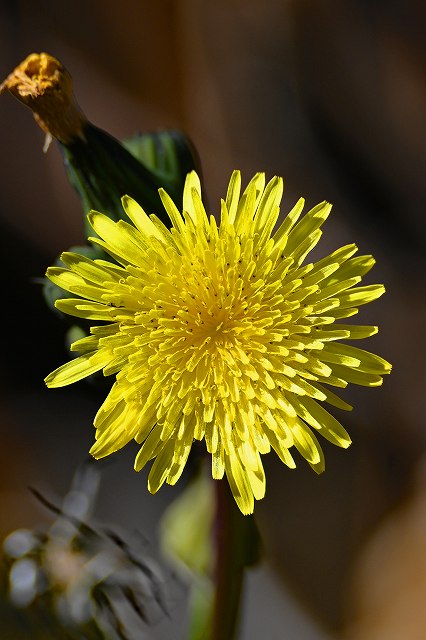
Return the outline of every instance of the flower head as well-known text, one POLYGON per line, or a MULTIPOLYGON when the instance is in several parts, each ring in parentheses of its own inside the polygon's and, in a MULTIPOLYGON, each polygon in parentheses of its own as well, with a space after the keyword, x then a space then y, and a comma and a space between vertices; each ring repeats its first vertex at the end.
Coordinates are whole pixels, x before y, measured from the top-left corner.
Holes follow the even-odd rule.
POLYGON ((172 225, 169 231, 155 215, 148 216, 134 200, 125 196, 122 204, 132 224, 114 221, 93 210, 88 218, 98 237, 89 239, 104 249, 116 262, 89 259, 71 252, 61 255, 66 268, 51 267, 46 274, 58 286, 80 297, 57 301, 58 309, 72 315, 103 323, 91 328, 91 335, 75 342, 71 348, 82 354, 47 376, 48 387, 65 386, 102 369, 105 375, 116 375, 116 380, 95 418, 96 442, 90 451, 96 459, 115 452, 133 439, 142 445, 134 463, 137 471, 154 458, 148 481, 149 491, 156 492, 165 481, 173 485, 181 476, 194 440, 204 440, 211 456, 213 479, 227 478, 241 512, 252 513, 255 501, 265 494, 265 477, 261 456, 273 448, 287 467, 296 467, 291 451, 295 448, 318 473, 324 470, 324 458, 314 430, 339 447, 348 447, 351 438, 337 420, 323 407, 323 402, 345 410, 352 408, 331 391, 330 387, 346 387, 348 382, 377 387, 392 367, 379 356, 338 341, 365 338, 378 332, 376 326, 358 326, 337 322, 357 313, 358 307, 383 295, 383 285, 356 286, 375 263, 371 256, 353 257, 358 247, 346 245, 316 263, 303 263, 322 235, 320 227, 330 213, 331 205, 323 201, 300 219, 304 203, 301 198, 274 233, 283 189, 282 178, 275 177, 265 186, 265 174, 256 174, 241 196, 241 175, 236 170, 230 180, 226 201, 222 201, 220 223, 205 213, 198 176, 193 172, 186 178, 182 215, 164 190, 159 192, 172 225))
POLYGON ((19 529, 10 533, 4 541, 0 559, 8 574, 10 602, 20 609, 26 609, 25 623, 30 625, 31 638, 59 637, 72 639, 93 638, 123 639, 136 637, 135 628, 140 632, 141 623, 147 625, 161 614, 167 613, 164 587, 166 576, 162 576, 153 559, 146 554, 145 544, 140 536, 125 540, 106 524, 99 525, 90 518, 99 485, 100 477, 91 464, 86 464, 78 468, 71 487, 59 507, 33 489, 34 496, 56 516, 49 529, 19 529), (38 635, 42 618, 45 634, 38 635))
POLYGON ((84 128, 87 121, 77 104, 73 94, 72 79, 70 74, 60 61, 47 53, 32 53, 18 65, 0 86, 0 94, 8 90, 19 100, 31 109, 38 124, 48 136, 49 141, 51 135, 66 144, 77 138, 85 139, 84 128))

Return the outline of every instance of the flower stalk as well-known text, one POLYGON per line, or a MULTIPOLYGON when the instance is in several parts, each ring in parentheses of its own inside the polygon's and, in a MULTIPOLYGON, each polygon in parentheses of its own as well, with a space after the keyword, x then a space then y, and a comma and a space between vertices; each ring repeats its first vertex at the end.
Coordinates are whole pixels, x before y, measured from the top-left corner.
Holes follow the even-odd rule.
POLYGON ((240 614, 240 607, 246 569, 259 561, 261 549, 260 538, 253 516, 244 516, 238 508, 234 499, 228 483, 223 480, 215 482, 216 494, 216 517, 215 526, 216 560, 214 583, 215 592, 213 606, 211 640, 234 640, 237 636, 240 614))
POLYGON ((233 640, 237 631, 243 582, 244 566, 240 553, 241 537, 244 531, 244 517, 236 506, 228 485, 224 480, 215 483, 216 489, 216 546, 215 591, 211 636, 211 640, 233 640))

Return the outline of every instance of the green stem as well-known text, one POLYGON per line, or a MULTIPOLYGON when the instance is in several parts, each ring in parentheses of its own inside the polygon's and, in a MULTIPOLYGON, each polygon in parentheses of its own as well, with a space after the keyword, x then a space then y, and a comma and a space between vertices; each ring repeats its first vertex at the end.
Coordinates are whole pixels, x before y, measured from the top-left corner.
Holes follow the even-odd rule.
POLYGON ((214 588, 215 590, 211 636, 211 640, 235 640, 237 629, 245 563, 245 557, 241 550, 245 548, 245 536, 247 532, 247 527, 243 516, 239 510, 232 495, 226 480, 214 482, 216 489, 216 567, 214 588))

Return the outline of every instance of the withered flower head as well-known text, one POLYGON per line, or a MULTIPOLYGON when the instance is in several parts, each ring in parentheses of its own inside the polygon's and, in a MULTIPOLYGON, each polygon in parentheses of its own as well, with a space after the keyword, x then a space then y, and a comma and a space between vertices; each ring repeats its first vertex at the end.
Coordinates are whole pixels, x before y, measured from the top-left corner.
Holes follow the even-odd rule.
POLYGON ((35 119, 44 132, 65 144, 78 137, 84 138, 83 131, 84 126, 87 121, 77 104, 74 97, 71 76, 64 66, 52 56, 46 53, 32 53, 22 62, 13 71, 0 86, 0 93, 8 91, 33 111, 35 119))

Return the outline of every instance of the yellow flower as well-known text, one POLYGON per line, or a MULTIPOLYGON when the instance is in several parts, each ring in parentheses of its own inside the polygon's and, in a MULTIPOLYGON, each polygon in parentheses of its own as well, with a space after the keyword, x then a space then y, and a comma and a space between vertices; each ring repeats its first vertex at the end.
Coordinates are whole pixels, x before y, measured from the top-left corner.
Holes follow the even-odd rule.
POLYGON ((49 387, 62 387, 103 369, 104 375, 117 375, 112 389, 95 417, 96 441, 90 452, 96 459, 115 452, 133 439, 142 445, 134 463, 137 472, 154 458, 148 481, 149 490, 154 494, 164 482, 175 484, 183 471, 194 440, 204 440, 211 456, 213 479, 220 479, 226 474, 237 504, 244 514, 252 513, 255 500, 265 495, 265 477, 261 456, 273 449, 288 467, 295 468, 291 450, 294 446, 318 474, 324 470, 324 457, 313 430, 338 446, 348 447, 351 441, 343 426, 321 405, 322 401, 342 409, 352 409, 328 387, 346 387, 348 382, 377 387, 392 367, 380 357, 337 340, 366 338, 378 332, 376 326, 358 326, 336 322, 357 313, 357 307, 383 295, 384 285, 356 286, 375 263, 371 256, 353 257, 358 248, 351 243, 315 263, 302 264, 322 235, 320 227, 328 216, 332 206, 324 201, 300 218, 304 202, 301 198, 274 233, 283 189, 282 178, 275 177, 265 186, 264 174, 256 174, 241 197, 241 174, 235 170, 229 184, 226 201, 222 201, 220 225, 203 208, 199 178, 194 172, 188 175, 184 191, 182 216, 165 191, 159 191, 172 225, 169 231, 155 215, 148 216, 135 201, 125 195, 122 205, 132 223, 116 222, 93 210, 88 218, 98 238, 89 238, 117 261, 92 260, 73 253, 64 253, 61 258, 66 268, 51 267, 46 274, 55 284, 79 297, 56 302, 62 312, 103 323, 91 328, 91 335, 75 342, 70 348, 83 354, 53 372, 45 380, 49 387))

